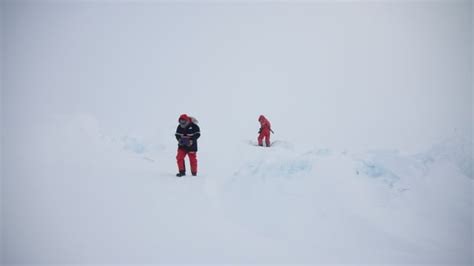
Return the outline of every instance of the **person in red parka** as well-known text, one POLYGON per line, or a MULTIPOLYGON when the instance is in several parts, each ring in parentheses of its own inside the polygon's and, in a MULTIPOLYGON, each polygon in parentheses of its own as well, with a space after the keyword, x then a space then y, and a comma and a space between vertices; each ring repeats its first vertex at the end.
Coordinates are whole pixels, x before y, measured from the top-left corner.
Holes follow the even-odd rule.
POLYGON ((273 132, 271 128, 271 124, 267 118, 265 116, 261 115, 260 115, 258 119, 259 123, 260 121, 260 126, 258 140, 258 144, 259 146, 263 146, 263 140, 265 137, 265 143, 267 147, 270 147, 270 132, 274 133, 273 132))
POLYGON ((197 140, 200 136, 200 129, 197 124, 197 120, 183 113, 178 120, 179 124, 176 130, 175 136, 178 142, 178 147, 177 154, 176 158, 179 172, 177 174, 178 177, 184 176, 186 174, 185 163, 184 158, 188 155, 190 162, 192 176, 197 176, 197 162, 196 153, 198 149, 197 140))

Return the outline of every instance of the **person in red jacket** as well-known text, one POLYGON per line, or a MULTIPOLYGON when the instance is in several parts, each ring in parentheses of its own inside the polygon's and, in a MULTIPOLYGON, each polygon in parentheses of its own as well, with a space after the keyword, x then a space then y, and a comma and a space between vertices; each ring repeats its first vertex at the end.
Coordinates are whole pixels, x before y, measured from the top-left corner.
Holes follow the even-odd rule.
POLYGON ((176 176, 180 177, 186 175, 185 163, 184 158, 188 155, 190 162, 192 176, 197 176, 197 162, 196 153, 198 149, 197 141, 200 136, 200 129, 197 124, 197 120, 183 113, 178 120, 179 124, 176 130, 175 136, 178 142, 177 156, 176 156, 178 168, 179 171, 176 176))
POLYGON ((270 132, 274 133, 273 132, 271 128, 271 124, 267 118, 265 116, 261 115, 260 115, 258 119, 258 120, 260 123, 260 127, 258 139, 258 144, 259 146, 263 146, 263 140, 265 137, 265 143, 267 147, 270 147, 270 132))

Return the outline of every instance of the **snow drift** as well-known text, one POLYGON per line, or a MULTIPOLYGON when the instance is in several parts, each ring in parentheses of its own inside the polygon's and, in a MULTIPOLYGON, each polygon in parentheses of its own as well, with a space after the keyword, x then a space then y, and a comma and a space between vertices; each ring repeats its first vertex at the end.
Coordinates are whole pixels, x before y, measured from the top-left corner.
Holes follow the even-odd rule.
POLYGON ((230 261, 241 263, 293 263, 297 262, 336 263, 470 263, 472 252, 472 170, 467 162, 472 162, 472 154, 464 149, 472 144, 470 140, 459 136, 445 141, 424 152, 409 155, 398 151, 365 151, 335 150, 327 147, 297 148, 294 143, 276 139, 272 148, 256 147, 252 141, 244 140, 227 143, 239 156, 226 163, 223 151, 199 151, 200 172, 198 177, 175 178, 175 146, 172 135, 160 142, 132 136, 112 136, 107 134, 92 116, 59 117, 55 124, 35 131, 38 137, 17 147, 18 155, 7 169, 7 174, 15 172, 18 178, 8 185, 16 189, 5 191, 5 198, 9 200, 6 210, 6 239, 9 244, 5 253, 9 261, 28 263, 94 262, 159 263, 220 263, 230 261))

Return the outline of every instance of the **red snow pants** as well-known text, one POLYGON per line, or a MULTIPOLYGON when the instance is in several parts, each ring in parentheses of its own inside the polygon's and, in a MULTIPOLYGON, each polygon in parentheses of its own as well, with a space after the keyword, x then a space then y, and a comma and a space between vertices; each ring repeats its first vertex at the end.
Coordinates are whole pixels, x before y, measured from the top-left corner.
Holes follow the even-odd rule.
POLYGON ((186 171, 184 158, 188 155, 190 161, 191 169, 192 174, 197 174, 197 161, 196 152, 194 151, 187 151, 183 149, 178 148, 177 152, 177 156, 176 156, 178 168, 180 172, 184 172, 186 171))
POLYGON ((265 137, 265 142, 267 147, 270 147, 270 130, 264 129, 263 129, 259 135, 258 138, 258 144, 259 146, 263 146, 263 140, 265 137))

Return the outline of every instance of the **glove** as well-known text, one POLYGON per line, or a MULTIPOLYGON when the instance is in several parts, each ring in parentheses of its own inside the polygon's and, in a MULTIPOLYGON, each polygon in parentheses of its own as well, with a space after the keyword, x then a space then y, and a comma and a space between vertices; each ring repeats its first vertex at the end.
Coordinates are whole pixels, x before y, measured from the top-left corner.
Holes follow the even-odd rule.
POLYGON ((179 145, 182 146, 191 146, 193 142, 192 141, 191 139, 187 138, 181 138, 179 141, 179 145))
POLYGON ((262 128, 260 128, 258 132, 258 134, 260 134, 262 130, 262 128))
POLYGON ((179 146, 188 146, 189 139, 185 138, 180 138, 178 142, 179 146))

